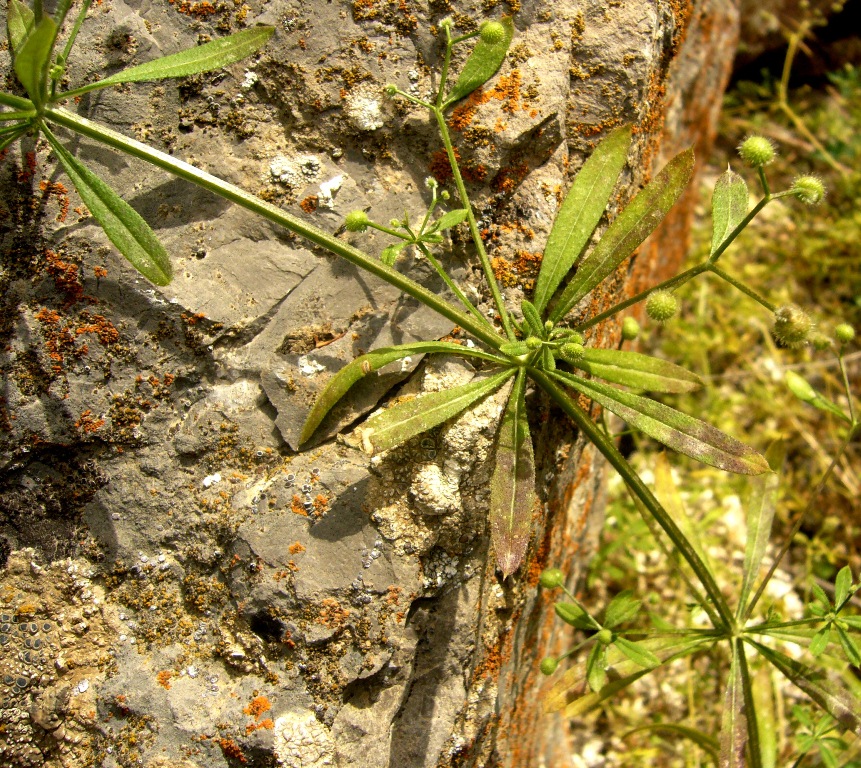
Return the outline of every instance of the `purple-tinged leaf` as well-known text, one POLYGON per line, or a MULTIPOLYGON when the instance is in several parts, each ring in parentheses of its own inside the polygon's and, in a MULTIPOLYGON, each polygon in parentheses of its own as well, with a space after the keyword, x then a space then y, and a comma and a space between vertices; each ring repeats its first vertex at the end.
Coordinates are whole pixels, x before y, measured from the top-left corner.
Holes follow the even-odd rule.
POLYGON ((361 439, 363 449, 367 452, 373 454, 387 450, 452 418, 497 389, 515 373, 508 369, 482 379, 446 390, 424 394, 412 399, 398 403, 369 418, 357 431, 361 439))
POLYGON ((729 678, 724 698, 721 729, 719 737, 720 754, 719 759, 719 768, 745 768, 745 749, 748 738, 748 731, 741 664, 742 663, 737 650, 734 645, 729 678))
POLYGON ((703 386, 702 380, 695 374, 677 365, 658 358, 634 352, 609 349, 586 348, 583 359, 576 363, 576 367, 607 381, 641 390, 656 392, 680 393, 693 391, 703 386))
POLYGON ((498 433, 494 469, 491 481, 490 512, 491 535, 496 555, 497 564, 505 577, 515 572, 523 560, 531 535, 531 524, 535 493, 534 489, 535 471, 532 443, 526 415, 525 396, 526 375, 523 368, 519 368, 498 433))
POLYGON ((861 699, 835 679, 829 679, 824 672, 800 663, 779 651, 752 640, 746 640, 768 661, 786 677, 839 722, 845 729, 849 730, 861 737, 861 699))
POLYGON ((556 371, 550 374, 561 382, 584 394, 625 420, 628 424, 673 449, 707 464, 728 471, 744 474, 760 474, 771 470, 764 457, 749 447, 708 424, 655 401, 567 373, 556 371))
POLYGON ((327 414, 352 386, 364 377, 395 361, 403 359, 411 355, 442 353, 470 356, 497 363, 502 362, 499 358, 477 349, 449 342, 432 341, 402 345, 377 349, 358 357, 339 370, 329 381, 317 399, 303 426, 299 442, 304 443, 309 439, 327 414))
POLYGON ((712 203, 713 229, 711 252, 713 255, 748 213, 749 195, 747 185, 742 177, 728 169, 725 173, 720 176, 715 186, 712 203))
POLYGON ((534 303, 537 310, 542 312, 588 242, 603 213, 625 163, 631 140, 631 128, 627 126, 615 130, 602 140, 578 172, 558 212, 548 239, 534 293, 534 303))
POLYGON ((694 166, 694 151, 689 149, 676 156, 630 203, 614 220, 593 250, 586 255, 580 263, 574 276, 564 290, 550 316, 554 322, 565 316, 579 301, 606 278, 654 231, 677 200, 690 180, 694 166))

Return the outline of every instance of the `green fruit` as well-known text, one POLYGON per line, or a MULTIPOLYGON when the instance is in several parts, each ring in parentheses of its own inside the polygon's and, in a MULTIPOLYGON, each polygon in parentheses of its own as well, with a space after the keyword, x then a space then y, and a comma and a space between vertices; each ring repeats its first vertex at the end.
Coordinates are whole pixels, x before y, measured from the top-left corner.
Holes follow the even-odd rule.
POLYGON ((366 213, 361 210, 354 210, 347 214, 345 221, 345 226, 348 231, 353 232, 362 232, 366 231, 369 223, 369 219, 366 213))
POLYGON ((487 21, 481 25, 480 32, 480 38, 482 42, 491 45, 499 43, 504 40, 506 33, 505 28, 501 22, 487 21))
POLYGON ((818 177, 812 176, 802 176, 795 179, 791 188, 791 192, 802 202, 809 205, 815 205, 819 203, 824 199, 825 193, 825 187, 822 181, 818 177))
POLYGON ((797 347, 806 344, 813 325, 812 321, 808 314, 795 304, 789 304, 778 308, 774 314, 773 336, 783 345, 789 347, 797 347))
POLYGON ((562 571, 557 568, 544 569, 539 578, 539 582, 542 587, 550 589, 561 586, 564 582, 565 577, 562 571))
POLYGON ((656 290, 651 293, 648 298, 646 304, 646 311, 649 317, 653 320, 663 323, 675 316, 679 309, 679 305, 678 301, 674 295, 668 291, 664 290, 656 290))
POLYGON ((559 663, 557 659, 552 657, 545 657, 540 664, 540 669, 541 673, 548 676, 554 673, 558 667, 559 663))
POLYGON ((842 323, 834 328, 834 335, 836 340, 842 344, 849 344, 855 337, 855 330, 850 324, 842 323))
POLYGON ((597 633, 596 637, 599 643, 606 646, 611 644, 613 641, 613 634, 611 630, 607 629, 602 629, 597 633))
POLYGON ((623 340, 630 341, 635 339, 638 337, 640 330, 640 326, 637 320, 632 317, 627 317, 623 320, 621 332, 623 340))
POLYGON ((742 142, 738 148, 739 154, 745 163, 753 167, 761 167, 770 163, 774 160, 776 153, 773 143, 767 138, 760 136, 750 136, 742 142))

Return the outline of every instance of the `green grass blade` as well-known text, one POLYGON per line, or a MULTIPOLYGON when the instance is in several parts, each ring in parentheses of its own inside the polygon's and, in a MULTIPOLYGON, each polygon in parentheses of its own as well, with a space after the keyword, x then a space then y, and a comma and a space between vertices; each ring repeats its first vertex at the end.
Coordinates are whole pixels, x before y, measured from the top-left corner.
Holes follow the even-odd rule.
POLYGON ((17 0, 9 0, 7 8, 7 37, 11 51, 16 54, 21 44, 34 24, 35 17, 33 12, 29 7, 17 0))
MULTIPOLYGON (((739 611, 745 611, 747 602, 759 573, 770 537, 775 509, 780 476, 774 472, 754 478, 746 506, 746 516, 747 536, 743 568, 743 579, 739 603, 739 611)), ((779 467, 782 460, 778 453, 781 449, 777 446, 772 454, 774 458, 771 464, 779 467)))
POLYGON ((43 129, 46 136, 64 169, 74 184, 86 206, 114 245, 131 264, 146 278, 157 285, 163 286, 168 284, 173 276, 168 254, 151 229, 140 215, 100 178, 81 163, 63 147, 51 132, 43 129))
POLYGON ((835 679, 829 679, 824 672, 805 665, 776 650, 746 637, 747 642, 786 677, 833 717, 845 728, 861 737, 861 699, 835 679))
POLYGON ((447 390, 428 393, 390 407, 370 418, 357 430, 362 439, 362 446, 368 453, 378 453, 389 449, 448 420, 497 389, 515 373, 511 368, 483 379, 447 390))
POLYGON ((548 239, 534 293, 534 303, 539 312, 543 312, 552 297, 588 242, 604 211, 626 161, 631 139, 631 128, 627 126, 613 131, 600 143, 578 172, 565 199, 560 208, 548 239))
POLYGON ((124 83, 159 80, 160 79, 184 77, 218 69, 244 59, 267 43, 274 31, 273 27, 257 26, 214 41, 126 69, 109 77, 75 90, 62 94, 61 98, 67 98, 85 93, 89 91, 124 83))
POLYGON ((721 728, 719 736, 719 768, 745 768, 745 752, 748 736, 742 673, 738 650, 733 642, 731 665, 729 677, 724 697, 721 728))
POLYGON ((625 420, 628 424, 673 449, 707 464, 724 470, 742 474, 759 474, 770 471, 767 460, 753 449, 710 425, 658 402, 592 381, 588 381, 572 374, 557 371, 550 373, 554 378, 584 394, 625 420))
POLYGON ((454 86, 445 99, 444 108, 467 96, 485 83, 497 72, 505 57, 514 34, 514 26, 511 17, 503 17, 500 21, 506 33, 502 39, 494 43, 489 43, 479 40, 466 62, 454 86))
POLYGON ((693 391, 703 386, 702 380, 695 374, 679 366, 654 357, 634 352, 609 349, 600 349, 586 348, 583 359, 576 363, 576 367, 607 381, 642 390, 669 393, 680 393, 693 391))
POLYGON ((526 377, 524 369, 519 368, 499 430, 497 439, 494 470, 491 481, 490 514, 491 534, 498 566, 505 577, 515 572, 523 560, 531 535, 531 525, 534 502, 535 469, 532 443, 526 413, 525 397, 526 377))
POLYGON ((725 173, 720 176, 715 186, 712 202, 713 230, 711 249, 713 255, 745 217, 748 211, 749 195, 746 183, 742 177, 728 169, 725 173))
POLYGON ((505 363, 502 359, 476 349, 449 342, 429 341, 377 349, 358 357, 339 370, 329 381, 318 397, 304 424, 299 440, 300 444, 308 440, 335 404, 362 378, 393 362, 415 354, 447 353, 474 357, 496 363, 505 363))
POLYGON ((35 26, 21 43, 14 61, 14 68, 16 75, 28 94, 30 98, 37 107, 43 105, 46 94, 47 69, 57 31, 56 24, 50 16, 44 16, 39 24, 35 26))
POLYGON ((694 151, 689 149, 676 156, 631 202, 614 220, 594 249, 582 260, 573 278, 566 287, 549 318, 555 322, 565 315, 586 295, 606 278, 654 231, 677 200, 692 176, 694 165, 694 151))

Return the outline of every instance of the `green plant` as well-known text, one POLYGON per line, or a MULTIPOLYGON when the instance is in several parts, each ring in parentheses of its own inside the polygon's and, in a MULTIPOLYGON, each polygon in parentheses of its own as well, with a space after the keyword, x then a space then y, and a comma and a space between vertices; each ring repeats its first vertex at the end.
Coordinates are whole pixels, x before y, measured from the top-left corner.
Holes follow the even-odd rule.
MULTIPOLYGON (((451 197, 431 181, 431 204, 423 215, 379 225, 363 210, 349 213, 344 226, 351 232, 378 229, 396 240, 376 258, 216 177, 63 108, 61 102, 86 91, 124 83, 195 74, 239 60, 265 43, 273 30, 258 28, 133 68, 75 90, 58 93, 58 84, 89 3, 85 2, 61 53, 53 53, 72 0, 63 0, 54 17, 44 14, 39 0, 30 9, 18 0, 10 0, 7 26, 15 73, 28 96, 0 93, 2 148, 27 133, 43 134, 92 213, 117 248, 151 281, 165 285, 171 274, 168 256, 144 221, 112 189, 69 152, 54 133, 57 127, 88 137, 187 180, 272 221, 387 281, 464 329, 482 346, 428 341, 374 350, 345 365, 329 382, 308 417, 300 438, 306 443, 329 412, 356 382, 394 361, 416 354, 464 355, 486 365, 486 375, 474 382, 393 405, 367 419, 357 430, 360 445, 370 453, 382 452, 449 420, 496 391, 510 387, 496 441, 490 504, 490 525, 496 561, 504 578, 518 570, 528 548, 534 497, 534 461, 525 397, 529 380, 546 393, 619 472, 648 524, 668 536, 673 556, 686 563, 691 591, 713 624, 708 630, 662 630, 656 636, 633 641, 622 628, 638 611, 641 603, 628 592, 615 597, 597 618, 576 601, 557 604, 557 613, 567 622, 591 634, 585 676, 593 692, 585 700, 598 702, 667 660, 725 640, 732 649, 732 661, 723 734, 723 765, 738 765, 747 740, 756 766, 759 746, 746 648, 754 648, 845 725, 858 726, 856 701, 797 662, 756 639, 764 635, 795 641, 817 624, 816 649, 824 656, 834 635, 853 661, 858 654, 849 630, 857 627, 843 609, 855 588, 846 570, 838 576, 839 601, 820 605, 822 613, 800 623, 773 621, 747 626, 768 577, 753 591, 769 536, 777 476, 762 455, 711 426, 639 393, 687 393, 701 385, 700 378, 675 364, 634 352, 587 348, 584 330, 652 296, 653 314, 666 321, 675 311, 674 291, 698 275, 712 273, 775 313, 775 333, 801 344, 810 328, 794 308, 777 308, 717 264, 728 247, 767 204, 784 196, 815 202, 822 190, 809 180, 773 194, 762 169, 769 152, 747 153, 762 186, 763 198, 748 211, 748 187, 741 177, 729 170, 718 180, 713 199, 714 229, 711 251, 702 263, 589 319, 577 317, 577 304, 618 268, 659 224, 680 195, 694 170, 691 150, 676 156, 609 224, 594 247, 589 247, 627 160, 632 130, 618 127, 600 143, 575 178, 550 233, 532 299, 524 299, 516 314, 505 305, 478 229, 446 121, 446 111, 493 77, 505 58, 515 30, 510 19, 484 23, 477 32, 456 36, 449 19, 440 25, 446 45, 435 101, 423 101, 390 86, 387 93, 425 108, 436 123, 449 161, 459 206, 436 217, 437 208, 451 197), (573 398, 572 391, 586 396, 642 432, 680 452, 720 469, 757 476, 747 514, 751 530, 740 597, 733 611, 693 533, 652 492, 618 450, 613 439, 573 398), (432 251, 449 228, 467 226, 501 325, 490 323, 451 278, 432 251), (443 299, 393 268, 405 247, 415 247, 435 269, 460 304, 443 299), (453 47, 478 38, 453 86, 449 78, 453 47), (616 668, 612 680, 605 671, 608 665, 616 668)), ((847 442, 857 433, 859 422, 851 409, 847 442)), ((627 321, 626 337, 636 336, 636 327, 627 321)), ((556 573, 544 580, 548 587, 559 580, 556 573)))

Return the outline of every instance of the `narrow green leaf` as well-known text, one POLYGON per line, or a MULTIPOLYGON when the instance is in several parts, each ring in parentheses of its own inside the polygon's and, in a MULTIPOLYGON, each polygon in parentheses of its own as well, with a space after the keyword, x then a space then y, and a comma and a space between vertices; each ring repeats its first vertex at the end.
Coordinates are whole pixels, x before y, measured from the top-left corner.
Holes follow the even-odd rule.
POLYGON ((393 266, 398 256, 406 245, 405 241, 400 243, 392 244, 383 249, 380 256, 381 261, 388 266, 393 266))
POLYGON ((835 580, 835 592, 834 605, 838 608, 843 605, 849 596, 852 585, 852 575, 850 567, 847 565, 840 569, 835 580))
POLYGON ((757 642, 748 640, 751 645, 786 677, 837 720, 845 728, 861 737, 861 700, 851 691, 836 680, 827 678, 824 673, 798 662, 781 652, 757 642))
POLYGON ((587 659, 586 676, 589 687, 593 692, 599 692, 605 685, 607 680, 606 663, 607 654, 605 646, 598 642, 595 642, 587 659))
POLYGON ((632 136, 630 125, 615 130, 602 140, 577 174, 558 212, 546 246, 534 293, 534 303, 539 312, 543 312, 555 292, 585 247, 602 216, 625 163, 632 136))
POLYGON ((785 382, 792 393, 799 399, 823 411, 828 412, 846 422, 851 422, 851 418, 838 406, 816 391, 808 381, 798 374, 793 371, 786 371, 785 376, 785 382))
POLYGON ((540 313, 533 303, 525 299, 521 303, 521 309, 524 319, 528 325, 532 335, 542 339, 546 337, 544 325, 541 320, 540 313))
POLYGON ((444 106, 448 106, 468 95, 488 81, 498 70, 504 59, 514 35, 514 26, 511 17, 503 17, 500 21, 504 28, 505 34, 501 40, 493 43, 488 43, 479 39, 463 68, 454 86, 447 96, 444 106))
POLYGON ((734 643, 729 678, 725 693, 721 728, 719 739, 720 751, 719 768, 745 768, 745 752, 748 736, 741 663, 734 643))
POLYGON ((611 629, 633 618, 639 610, 641 605, 641 601, 634 597, 632 590, 624 590, 615 596, 606 608, 603 624, 605 628, 611 629))
POLYGON ((756 451, 708 424, 655 401, 567 373, 556 371, 551 374, 558 380, 589 397, 622 418, 630 425, 677 451, 710 465, 724 470, 742 474, 758 474, 770 471, 767 461, 756 451))
POLYGON ((507 342, 500 345, 499 351, 508 356, 515 357, 520 357, 528 354, 531 350, 529 346, 523 341, 516 341, 514 342, 507 342))
POLYGON ((674 739, 672 743, 676 744, 676 738, 680 737, 693 742, 705 751, 713 762, 717 764, 719 757, 719 748, 717 740, 700 730, 679 724, 671 723, 651 723, 627 731, 623 736, 624 739, 629 735, 640 732, 653 732, 661 735, 666 734, 674 739))
POLYGON ((747 533, 743 569, 743 579, 739 603, 740 616, 745 611, 747 602, 758 576, 770 537, 775 509, 780 477, 776 472, 763 474, 753 479, 746 505, 746 521, 747 533))
POLYGON ((776 768, 778 756, 778 736, 781 732, 782 719, 779 723, 775 708, 775 694, 771 668, 766 665, 760 665, 755 674, 755 678, 752 688, 752 693, 754 702, 753 709, 755 713, 757 730, 759 739, 761 768, 776 768))
POLYGON ((467 219, 469 212, 465 209, 456 209, 447 212, 433 223, 433 231, 441 231, 455 227, 467 219))
MULTIPOLYGON (((579 664, 566 671, 558 682, 553 687, 545 700, 545 711, 550 712, 564 710, 567 717, 576 717, 590 711, 635 681, 648 674, 651 670, 640 666, 627 657, 612 644, 607 653, 607 659, 610 666, 609 681, 600 691, 581 695, 583 681, 586 679, 586 667, 584 663, 579 664)), ((637 644, 652 652, 663 663, 682 657, 713 643, 713 638, 694 636, 683 637, 673 636, 649 638, 637 644)))
POLYGON ((556 370, 556 365, 552 350, 547 346, 541 347, 541 358, 542 362, 541 365, 545 372, 552 372, 556 370))
POLYGON ((14 61, 14 69, 18 79, 24 87, 33 103, 38 107, 42 105, 46 96, 47 70, 57 30, 52 17, 45 15, 39 24, 35 26, 21 43, 14 61))
POLYGON ((535 495, 535 471, 532 442, 527 421, 525 399, 526 377, 524 368, 519 368, 498 432, 495 457, 495 466, 491 480, 490 517, 491 534, 498 566, 505 577, 515 572, 523 560, 531 535, 531 524, 535 495))
POLYGON ((555 613, 565 622, 574 627, 583 630, 591 630, 599 628, 596 622, 578 605, 573 603, 557 602, 554 606, 555 613))
POLYGON ((640 643, 633 642, 623 637, 616 637, 614 644, 622 654, 639 666, 644 668, 651 669, 658 666, 662 663, 659 658, 640 643))
POLYGON ((844 629, 838 625, 836 628, 841 645, 847 658, 852 665, 856 667, 861 667, 861 651, 852 636, 844 629))
POLYGON ((7 8, 7 35, 10 48, 14 55, 18 50, 34 23, 34 12, 27 6, 18 0, 9 0, 7 8))
POLYGON ((677 200, 692 176, 694 165, 694 151, 689 149, 676 156, 631 202, 614 220, 593 250, 583 258, 573 278, 565 288, 550 316, 554 322, 567 314, 578 302, 607 277, 654 231, 677 200))
POLYGON ((299 440, 300 444, 306 442, 313 434, 326 415, 354 384, 366 376, 393 362, 411 355, 438 353, 470 356, 496 363, 502 362, 499 358, 476 349, 449 342, 429 341, 377 349, 358 357, 339 370, 329 381, 318 397, 304 424, 299 440))
POLYGON ((471 405, 496 390, 515 373, 511 368, 488 377, 446 390, 428 393, 390 407, 370 418, 357 430, 362 439, 362 446, 368 453, 378 453, 389 449, 456 416, 471 405))
POLYGON ((609 349, 586 348, 583 359, 576 364, 577 367, 607 381, 642 390, 655 392, 678 393, 693 391, 703 386, 702 380, 695 374, 673 363, 650 356, 634 352, 609 349))
POLYGON ((748 210, 749 197, 747 185, 742 177, 728 169, 716 182, 712 202, 713 228, 711 254, 715 253, 733 231, 741 222, 747 214, 748 210))
POLYGON ((815 633, 810 642, 809 651, 814 657, 818 657, 824 653, 830 641, 831 629, 831 625, 827 625, 815 633))
POLYGON ((274 27, 258 26, 213 41, 124 70, 99 81, 63 94, 64 98, 119 84, 189 76, 218 69, 244 59, 266 44, 274 31, 274 27))
POLYGON ((841 615, 839 619, 854 629, 861 630, 861 616, 851 616, 841 615))
POLYGON ((166 286, 172 278, 171 264, 167 253, 143 218, 110 187, 66 150, 49 130, 42 129, 64 169, 74 184, 84 203, 116 248, 141 274, 156 285, 166 286))
POLYGON ((832 607, 829 597, 822 587, 816 583, 812 583, 811 589, 815 598, 827 611, 832 607))

